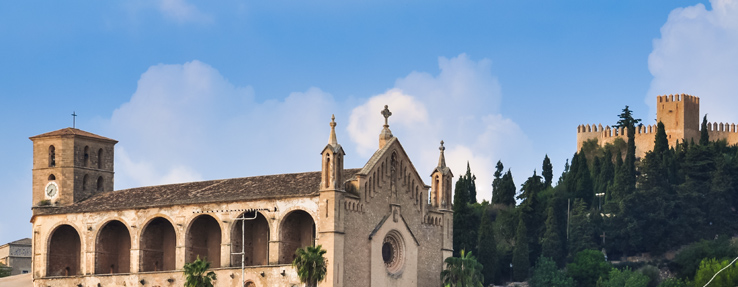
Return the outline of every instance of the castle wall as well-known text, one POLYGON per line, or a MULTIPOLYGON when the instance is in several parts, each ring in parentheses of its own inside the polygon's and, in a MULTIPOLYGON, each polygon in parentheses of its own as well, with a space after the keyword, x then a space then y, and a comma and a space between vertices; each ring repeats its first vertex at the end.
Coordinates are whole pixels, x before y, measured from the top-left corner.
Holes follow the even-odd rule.
MULTIPOLYGON (((699 98, 691 95, 679 94, 675 95, 657 96, 657 122, 663 122, 670 147, 675 147, 677 142, 693 141, 698 143, 701 136, 700 129, 699 98)), ((577 127, 577 152, 581 149, 584 143, 589 140, 596 139, 599 145, 603 146, 620 138, 627 142, 627 130, 605 127, 601 125, 581 125, 577 127)), ((707 129, 711 141, 726 140, 729 145, 738 144, 738 132, 735 124, 723 123, 707 123, 707 129)), ((638 127, 635 134, 636 158, 644 157, 645 153, 653 149, 655 139, 656 125, 638 127)))

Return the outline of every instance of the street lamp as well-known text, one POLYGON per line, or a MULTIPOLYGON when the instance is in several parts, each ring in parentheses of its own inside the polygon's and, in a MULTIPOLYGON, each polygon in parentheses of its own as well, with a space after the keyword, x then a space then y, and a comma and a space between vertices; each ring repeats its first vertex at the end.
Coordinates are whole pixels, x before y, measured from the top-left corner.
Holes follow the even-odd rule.
POLYGON ((599 210, 601 210, 601 201, 602 197, 606 194, 604 193, 596 193, 596 195, 599 199, 599 210))
POLYGON ((513 282, 513 265, 511 262, 510 265, 509 264, 511 270, 510 275, 511 276, 510 279, 511 279, 510 282, 513 282))

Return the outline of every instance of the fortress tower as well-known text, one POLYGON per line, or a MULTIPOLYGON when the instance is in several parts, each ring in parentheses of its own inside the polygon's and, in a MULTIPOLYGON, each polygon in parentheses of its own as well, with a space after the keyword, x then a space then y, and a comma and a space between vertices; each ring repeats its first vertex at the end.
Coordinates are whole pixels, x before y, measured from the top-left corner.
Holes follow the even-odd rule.
POLYGON ((689 141, 693 140, 698 143, 700 136, 699 128, 700 124, 699 103, 699 98, 694 96, 681 94, 683 95, 667 95, 657 97, 657 122, 662 122, 665 126, 669 144, 671 146, 675 146, 677 141, 689 141))
MULTIPOLYGON (((683 94, 657 96, 657 120, 664 124, 669 144, 672 148, 679 142, 689 141, 700 142, 700 113, 699 109, 700 99, 695 96, 683 94)), ((585 141, 596 140, 599 145, 603 146, 609 143, 613 143, 619 139, 627 142, 627 129, 598 125, 590 124, 577 126, 577 152, 581 149, 585 141)), ((653 149, 656 131, 656 124, 646 126, 642 125, 637 127, 635 133, 636 157, 641 158, 649 151, 653 149)), ((713 122, 707 124, 708 135, 712 141, 721 140, 726 140, 729 145, 738 144, 738 134, 735 124, 713 122)))

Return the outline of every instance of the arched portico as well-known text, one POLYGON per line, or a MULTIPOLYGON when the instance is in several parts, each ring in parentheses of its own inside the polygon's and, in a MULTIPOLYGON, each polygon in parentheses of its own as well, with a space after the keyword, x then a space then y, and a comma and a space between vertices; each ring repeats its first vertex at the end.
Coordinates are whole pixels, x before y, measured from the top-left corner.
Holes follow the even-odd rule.
POLYGON ((48 244, 47 265, 47 272, 46 276, 72 276, 80 274, 80 262, 81 242, 79 234, 75 228, 70 225, 65 224, 59 226, 52 231, 48 244))
POLYGON ((282 221, 280 229, 280 243, 279 264, 288 264, 292 262, 295 256, 295 251, 299 248, 309 246, 313 246, 315 241, 315 235, 316 229, 314 220, 310 214, 302 210, 295 210, 286 215, 282 221))
POLYGON ((175 269, 176 248, 176 234, 173 225, 167 219, 160 217, 156 217, 146 225, 142 233, 140 245, 140 270, 144 272, 149 271, 162 271, 175 269))
MULTIPOLYGON (((258 212, 247 212, 238 217, 252 218, 256 215, 256 219, 243 221, 243 227, 241 221, 234 221, 231 232, 231 253, 237 253, 241 252, 243 246, 245 266, 266 265, 268 264, 269 225, 264 215, 258 212), (242 227, 245 232, 242 233, 242 227)), ((241 266, 241 256, 235 254, 231 256, 231 266, 241 266)))
POLYGON ((202 259, 207 259, 207 261, 211 262, 211 267, 216 268, 220 267, 220 256, 221 252, 220 248, 221 242, 221 228, 216 219, 209 215, 200 215, 193 220, 186 234, 186 242, 185 240, 186 253, 185 262, 194 262, 198 256, 202 259))
POLYGON ((125 224, 117 220, 112 220, 104 225, 97 236, 95 250, 95 274, 105 274, 126 273, 130 273, 130 260, 131 238, 129 231, 125 224))

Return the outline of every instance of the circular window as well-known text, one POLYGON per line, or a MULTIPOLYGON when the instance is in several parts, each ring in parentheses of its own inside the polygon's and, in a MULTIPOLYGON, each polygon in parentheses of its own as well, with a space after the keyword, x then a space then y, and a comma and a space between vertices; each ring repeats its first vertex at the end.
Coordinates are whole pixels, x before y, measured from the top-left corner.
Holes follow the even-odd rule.
POLYGON ((404 242, 401 236, 397 231, 393 230, 388 233, 383 240, 381 252, 382 252, 382 258, 386 268, 391 273, 397 273, 402 270, 404 263, 404 242))

